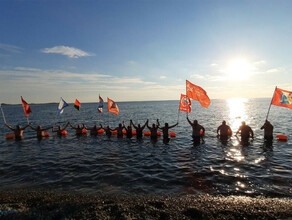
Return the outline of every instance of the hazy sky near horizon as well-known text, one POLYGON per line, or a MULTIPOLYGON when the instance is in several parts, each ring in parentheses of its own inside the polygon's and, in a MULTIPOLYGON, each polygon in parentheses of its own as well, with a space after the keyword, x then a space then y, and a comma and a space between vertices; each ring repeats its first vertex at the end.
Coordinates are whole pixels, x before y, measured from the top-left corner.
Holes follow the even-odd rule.
POLYGON ((97 102, 99 93, 105 100, 107 96, 116 101, 167 100, 179 99, 181 93, 185 93, 185 79, 205 89, 211 99, 221 99, 238 97, 247 98, 271 97, 275 86, 292 91, 291 77, 292 73, 292 21, 292 0, 251 0, 247 1, 221 0, 194 1, 184 0, 140 0, 136 1, 98 0, 0 0, 0 103, 20 103, 21 94, 28 103, 58 102, 61 96, 68 102, 73 102, 77 98, 82 102, 97 102))

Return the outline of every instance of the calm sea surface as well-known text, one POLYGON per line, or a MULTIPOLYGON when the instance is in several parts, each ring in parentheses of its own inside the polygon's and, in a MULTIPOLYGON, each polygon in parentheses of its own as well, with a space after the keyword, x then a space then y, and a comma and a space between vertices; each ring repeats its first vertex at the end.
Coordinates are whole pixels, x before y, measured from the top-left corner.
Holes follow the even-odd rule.
MULTIPOLYGON (((151 142, 148 136, 139 141, 135 137, 119 139, 113 135, 109 140, 105 135, 76 137, 73 130, 67 128, 68 136, 60 138, 51 132, 50 137, 40 141, 35 137, 36 133, 28 128, 24 133, 24 141, 5 140, 5 134, 12 132, 2 124, 0 128, 0 190, 13 189, 46 189, 71 190, 80 192, 127 193, 135 194, 152 193, 163 195, 170 194, 182 195, 189 194, 208 193, 214 195, 242 195, 253 196, 262 195, 270 197, 292 197, 292 113, 290 109, 272 106, 269 119, 274 126, 274 133, 288 135, 288 142, 278 142, 275 138, 272 146, 265 146, 263 142, 263 132, 260 128, 264 122, 270 101, 269 99, 234 99, 232 100, 213 100, 208 109, 201 107, 196 102, 192 106, 192 111, 189 115, 191 120, 196 119, 206 128, 205 143, 198 146, 193 146, 191 135, 192 130, 186 119, 186 115, 183 111, 178 115, 178 101, 133 102, 118 103, 120 110, 120 116, 106 113, 99 114, 97 110, 98 103, 82 104, 80 112, 73 108, 73 104, 66 108, 62 116, 57 115, 57 104, 51 104, 31 105, 32 113, 29 118, 34 126, 41 125, 45 127, 53 125, 64 125, 68 121, 75 125, 82 122, 91 128, 94 124, 109 125, 115 127, 124 120, 128 124, 131 118, 135 124, 145 122, 148 117, 151 125, 159 117, 161 125, 167 122, 171 125, 176 123, 179 115, 179 125, 170 131, 176 132, 177 137, 171 139, 169 144, 163 144, 162 137, 155 143, 151 142), (235 133, 243 120, 254 129, 255 138, 248 147, 240 145, 235 136, 224 146, 216 137, 216 129, 221 123, 225 119, 235 133)), ((3 106, 7 122, 14 126, 18 124, 25 125, 26 121, 21 105, 3 106)))

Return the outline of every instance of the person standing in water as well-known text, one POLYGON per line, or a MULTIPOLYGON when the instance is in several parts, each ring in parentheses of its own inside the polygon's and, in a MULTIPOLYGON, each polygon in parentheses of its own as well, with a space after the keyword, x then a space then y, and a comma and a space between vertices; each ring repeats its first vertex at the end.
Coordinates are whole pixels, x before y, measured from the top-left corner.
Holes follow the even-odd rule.
POLYGON ((188 123, 192 126, 192 135, 194 143, 195 146, 200 145, 200 141, 202 137, 205 132, 205 128, 199 124, 197 120, 194 120, 193 123, 190 121, 188 117, 187 118, 188 123), (202 135, 201 133, 202 130, 202 135))
POLYGON ((82 126, 79 124, 78 123, 77 127, 75 127, 69 122, 68 122, 71 128, 75 130, 77 136, 78 135, 82 135, 83 134, 82 131, 84 129, 86 129, 86 127, 83 123, 82 126))
POLYGON ((232 136, 232 131, 230 127, 231 126, 226 125, 226 121, 224 119, 222 123, 217 129, 217 136, 219 136, 221 141, 222 141, 226 142, 228 139, 228 137, 232 136))
POLYGON ((123 121, 123 126, 120 122, 119 126, 112 130, 116 130, 117 132, 117 137, 119 138, 123 138, 123 129, 125 128, 124 123, 123 121))
POLYGON ((169 129, 173 128, 178 125, 178 121, 177 123, 171 126, 167 125, 169 124, 167 123, 166 122, 164 127, 160 127, 160 126, 159 124, 159 129, 161 129, 163 134, 163 141, 164 143, 168 143, 170 139, 169 136, 169 129))
POLYGON ((236 137, 237 135, 237 134, 241 133, 241 140, 242 144, 247 145, 250 137, 253 139, 254 139, 254 135, 253 131, 250 126, 246 125, 247 124, 243 121, 241 126, 239 128, 237 132, 236 133, 236 137))
POLYGON ((104 129, 106 135, 109 139, 111 137, 112 133, 113 130, 108 126, 104 128, 102 124, 100 124, 102 129, 104 129))
POLYGON ((53 126, 46 128, 42 128, 42 126, 40 126, 40 125, 35 128, 30 125, 29 127, 33 130, 37 132, 37 138, 42 139, 40 138, 45 137, 45 131, 53 128, 53 126))
POLYGON ((272 142, 273 138, 273 128, 274 128, 272 124, 267 120, 266 120, 264 124, 261 128, 262 129, 264 129, 264 140, 268 142, 272 142))
POLYGON ((69 123, 68 121, 64 128, 61 127, 63 126, 58 126, 58 130, 54 130, 54 127, 52 127, 52 132, 56 132, 58 136, 62 136, 64 134, 61 132, 66 131, 64 130, 68 127, 69 123))
POLYGON ((97 125, 95 125, 91 128, 87 128, 87 130, 90 130, 90 135, 96 135, 94 136, 98 135, 98 130, 102 129, 102 125, 100 123, 100 127, 98 129, 97 125))
POLYGON ((159 127, 160 123, 159 125, 159 121, 157 118, 157 124, 156 126, 153 122, 152 127, 149 126, 148 119, 147 122, 146 127, 147 125, 147 127, 150 131, 151 132, 150 137, 152 140, 157 140, 157 131, 159 127))
POLYGON ((124 129, 126 130, 126 134, 127 138, 132 138, 133 134, 132 131, 132 127, 131 120, 129 126, 125 126, 125 123, 123 123, 124 129))
POLYGON ((14 128, 6 123, 5 124, 6 128, 7 127, 14 132, 15 141, 16 140, 21 140, 23 137, 23 132, 26 128, 30 126, 30 123, 24 127, 22 128, 18 125, 17 124, 16 128, 14 128))
POLYGON ((130 124, 136 129, 136 135, 138 139, 141 139, 143 134, 143 131, 146 126, 148 122, 148 118, 147 120, 143 126, 140 125, 142 124, 138 124, 138 126, 135 126, 132 120, 130 120, 130 124))

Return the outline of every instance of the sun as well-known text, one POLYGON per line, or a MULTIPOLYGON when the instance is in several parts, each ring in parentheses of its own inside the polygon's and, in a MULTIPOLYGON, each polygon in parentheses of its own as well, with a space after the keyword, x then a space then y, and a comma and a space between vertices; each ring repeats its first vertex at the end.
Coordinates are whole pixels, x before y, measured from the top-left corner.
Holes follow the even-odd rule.
POLYGON ((243 60, 232 60, 228 65, 227 69, 224 72, 226 73, 229 80, 244 80, 248 79, 251 74, 251 69, 250 65, 247 61, 243 60))

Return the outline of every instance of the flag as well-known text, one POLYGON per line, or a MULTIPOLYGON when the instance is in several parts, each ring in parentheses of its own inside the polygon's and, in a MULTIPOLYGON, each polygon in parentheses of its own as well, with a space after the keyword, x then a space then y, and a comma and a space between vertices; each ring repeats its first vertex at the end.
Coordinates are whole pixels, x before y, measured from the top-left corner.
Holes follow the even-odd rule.
POLYGON ((80 102, 76 99, 74 105, 75 108, 79 111, 81 106, 80 102))
POLYGON ((103 99, 99 96, 99 101, 98 112, 101 113, 102 113, 103 109, 103 105, 104 103, 103 99))
POLYGON ((207 108, 210 104, 210 100, 205 90, 198 86, 191 83, 187 80, 186 81, 186 89, 187 93, 186 95, 190 98, 199 101, 202 106, 207 108))
POLYGON ((113 113, 117 115, 119 115, 119 109, 116 103, 112 100, 108 98, 108 112, 113 113))
POLYGON ((24 112, 26 116, 27 118, 31 112, 32 114, 32 112, 29 106, 25 100, 24 100, 22 96, 21 95, 21 99, 24 112))
POLYGON ((182 94, 181 93, 180 104, 179 109, 180 111, 184 111, 190 113, 191 111, 191 101, 186 95, 182 94))
POLYGON ((280 106, 282 107, 286 107, 292 109, 292 91, 287 91, 282 89, 276 88, 274 94, 271 104, 274 105, 280 106))
POLYGON ((62 96, 58 107, 59 115, 61 115, 62 114, 65 107, 70 106, 63 100, 62 96))

